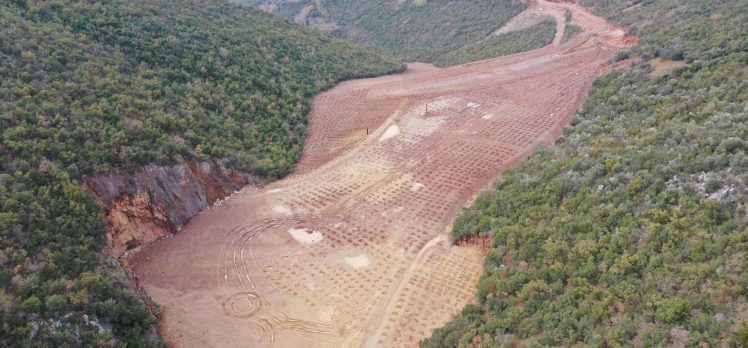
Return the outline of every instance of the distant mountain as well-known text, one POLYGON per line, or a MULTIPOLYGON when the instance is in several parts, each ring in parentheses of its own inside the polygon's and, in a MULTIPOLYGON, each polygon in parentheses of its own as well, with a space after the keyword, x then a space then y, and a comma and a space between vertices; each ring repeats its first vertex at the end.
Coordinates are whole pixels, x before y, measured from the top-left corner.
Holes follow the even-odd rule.
POLYGON ((368 48, 409 61, 423 61, 432 62, 452 51, 481 42, 526 8, 525 2, 518 0, 387 0, 380 1, 354 0, 235 0, 259 7, 266 11, 278 14, 298 23, 310 26, 332 35, 344 38, 368 48))

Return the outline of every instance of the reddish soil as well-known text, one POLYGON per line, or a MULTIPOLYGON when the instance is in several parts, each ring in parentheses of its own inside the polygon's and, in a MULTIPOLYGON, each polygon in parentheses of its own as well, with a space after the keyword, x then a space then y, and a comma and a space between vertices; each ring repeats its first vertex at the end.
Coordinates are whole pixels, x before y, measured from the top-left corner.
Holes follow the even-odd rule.
POLYGON ((521 54, 444 69, 414 62, 403 74, 345 82, 316 98, 310 118, 310 132, 303 157, 292 176, 262 189, 248 190, 217 207, 199 214, 177 236, 154 243, 130 260, 142 285, 162 309, 162 334, 176 347, 413 347, 473 299, 476 282, 483 269, 480 246, 451 244, 446 233, 453 218, 477 193, 491 183, 508 166, 516 165, 540 146, 551 146, 583 99, 594 80, 608 69, 607 63, 624 44, 624 32, 572 4, 541 3, 545 11, 574 10, 574 22, 587 31, 567 43, 521 54))

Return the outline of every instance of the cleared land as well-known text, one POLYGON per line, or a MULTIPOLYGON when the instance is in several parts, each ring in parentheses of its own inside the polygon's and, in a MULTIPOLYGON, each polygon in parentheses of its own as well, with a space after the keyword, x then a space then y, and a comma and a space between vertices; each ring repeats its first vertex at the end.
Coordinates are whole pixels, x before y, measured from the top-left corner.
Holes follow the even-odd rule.
POLYGON ((586 31, 562 46, 557 43, 533 52, 443 69, 424 64, 411 64, 404 74, 345 82, 316 98, 310 118, 310 132, 302 159, 291 177, 258 190, 249 190, 198 216, 177 235, 154 244, 132 258, 131 265, 151 297, 163 308, 162 332, 171 345, 195 347, 299 347, 414 346, 473 299, 475 284, 481 272, 482 256, 479 247, 451 245, 446 232, 454 215, 506 168, 517 163, 541 145, 550 146, 580 104, 594 79, 607 69, 607 62, 626 44, 623 31, 573 5, 538 2, 544 11, 563 14, 565 7, 573 10, 573 22, 586 31))

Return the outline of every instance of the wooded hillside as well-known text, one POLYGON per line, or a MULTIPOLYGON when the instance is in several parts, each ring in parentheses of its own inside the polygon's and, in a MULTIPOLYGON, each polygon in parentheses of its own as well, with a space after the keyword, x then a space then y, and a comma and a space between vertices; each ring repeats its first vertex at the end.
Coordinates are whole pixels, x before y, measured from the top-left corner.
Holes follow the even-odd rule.
POLYGON ((414 0, 401 1, 393 0, 379 1, 357 0, 324 0, 320 1, 308 0, 293 1, 281 0, 235 0, 257 6, 270 5, 274 12, 285 17, 322 30, 336 36, 345 38, 362 46, 408 61, 436 61, 450 52, 468 46, 474 51, 482 46, 477 45, 527 7, 521 0, 433 0, 428 1, 414 0))
POLYGON ((199 160, 226 159, 230 167, 268 179, 284 176, 299 157, 306 133, 306 117, 312 96, 342 79, 378 75, 403 69, 402 65, 368 53, 348 43, 298 27, 259 11, 221 1, 165 0, 37 1, 13 0, 0 5, 0 346, 143 346, 160 345, 152 328, 154 321, 134 294, 126 288, 126 279, 116 264, 99 253, 105 233, 101 209, 82 191, 76 181, 86 175, 116 171, 126 173, 147 164, 172 164, 177 157, 199 160))
POLYGON ((485 260, 485 272, 478 285, 477 305, 470 305, 421 345, 425 347, 505 347, 528 346, 628 346, 747 347, 748 339, 748 143, 748 2, 732 0, 712 1, 660 1, 628 2, 587 0, 585 4, 631 28, 641 41, 639 48, 620 54, 618 60, 634 65, 617 70, 596 82, 589 98, 553 150, 541 151, 518 169, 507 172, 492 191, 485 193, 456 221, 453 237, 483 236, 491 239, 491 249, 485 260))

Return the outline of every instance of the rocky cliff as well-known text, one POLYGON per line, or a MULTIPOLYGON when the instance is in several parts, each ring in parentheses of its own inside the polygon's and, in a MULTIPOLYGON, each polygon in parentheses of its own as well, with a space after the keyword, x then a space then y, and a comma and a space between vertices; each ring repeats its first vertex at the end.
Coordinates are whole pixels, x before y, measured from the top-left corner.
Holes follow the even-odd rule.
POLYGON ((107 243, 104 251, 117 259, 127 251, 157 239, 174 233, 198 213, 214 202, 245 186, 258 183, 256 178, 227 168, 220 161, 202 162, 187 162, 168 167, 148 166, 131 175, 117 174, 85 178, 83 185, 106 207, 106 218, 108 222, 106 230, 107 243))

